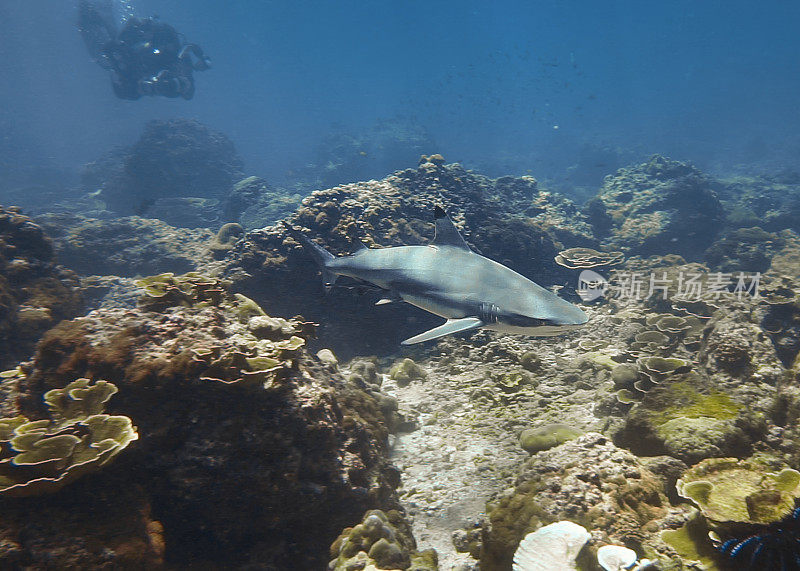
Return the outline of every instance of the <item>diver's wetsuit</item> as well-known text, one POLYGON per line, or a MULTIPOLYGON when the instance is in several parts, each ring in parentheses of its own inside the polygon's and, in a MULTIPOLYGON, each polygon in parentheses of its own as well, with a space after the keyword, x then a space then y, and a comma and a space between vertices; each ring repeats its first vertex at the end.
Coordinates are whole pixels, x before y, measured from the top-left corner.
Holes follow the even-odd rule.
POLYGON ((101 16, 95 7, 87 2, 82 2, 80 7, 79 28, 90 52, 100 66, 111 71, 113 90, 120 99, 138 100, 143 95, 192 98, 195 90, 193 75, 193 70, 204 70, 210 68, 210 60, 196 44, 183 45, 179 34, 173 27, 154 18, 129 18, 122 30, 117 35, 111 24, 101 16))

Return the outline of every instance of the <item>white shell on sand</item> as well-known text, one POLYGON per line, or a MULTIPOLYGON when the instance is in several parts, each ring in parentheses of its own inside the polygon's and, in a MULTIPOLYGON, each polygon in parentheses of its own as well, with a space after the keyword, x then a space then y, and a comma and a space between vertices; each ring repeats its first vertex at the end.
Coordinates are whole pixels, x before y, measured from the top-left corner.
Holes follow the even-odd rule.
POLYGON ((561 521, 543 527, 525 536, 518 546, 513 559, 513 571, 575 571, 575 558, 590 537, 588 531, 580 525, 567 521, 561 521))

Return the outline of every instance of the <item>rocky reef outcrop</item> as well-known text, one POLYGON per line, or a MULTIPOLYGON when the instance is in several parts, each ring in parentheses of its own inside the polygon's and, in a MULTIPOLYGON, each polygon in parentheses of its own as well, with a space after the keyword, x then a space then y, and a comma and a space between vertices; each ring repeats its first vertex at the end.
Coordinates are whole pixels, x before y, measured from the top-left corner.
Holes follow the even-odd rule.
POLYGON ((242 162, 235 150, 233 143, 223 134, 213 130, 194 120, 175 119, 166 121, 156 120, 149 122, 139 140, 130 147, 117 150, 87 167, 83 177, 83 187, 98 193, 108 209, 120 215, 143 215, 159 198, 193 197, 198 198, 222 199, 234 182, 242 178, 242 162))
POLYGON ((700 259, 723 225, 723 211, 710 179, 693 166, 656 155, 646 163, 622 169, 607 177, 598 195, 587 203, 585 210, 598 238, 609 248, 633 255, 649 255, 678 254, 689 260, 700 259))
POLYGON ((800 175, 787 173, 780 175, 764 175, 756 177, 748 177, 744 176, 721 180, 714 185, 726 211, 726 225, 732 228, 744 228, 756 226, 771 232, 786 229, 800 230, 800 175))
POLYGON ((160 220, 133 216, 107 219, 87 218, 76 214, 58 213, 41 215, 36 219, 52 239, 59 260, 69 268, 83 275, 110 275, 129 277, 155 274, 169 271, 183 273, 194 270, 213 259, 209 250, 215 235, 208 229, 175 228, 160 220))
POLYGON ((46 417, 42 397, 80 378, 107 380, 119 389, 106 406, 107 413, 129 417, 140 436, 113 464, 49 496, 16 499, 0 497, 1 565, 149 568, 163 564, 173 567, 205 566, 320 569, 328 563, 328 548, 343 528, 358 522, 367 509, 394 509, 393 491, 400 479, 386 460, 387 431, 382 410, 374 397, 345 380, 332 365, 321 362, 305 350, 314 328, 306 322, 271 318, 246 297, 228 295, 220 282, 197 274, 175 276, 170 274, 143 281, 145 292, 140 309, 101 309, 58 326, 45 335, 34 358, 5 381, 4 389, 16 397, 17 413, 32 419, 46 417))
POLYGON ((83 304, 75 274, 57 265, 53 244, 40 227, 14 207, 0 207, 0 366, 5 368, 30 355, 36 342, 45 331, 61 320, 73 317, 79 313, 83 304))
MULTIPOLYGON (((433 211, 436 204, 443 204, 467 241, 476 251, 505 264, 545 286, 570 280, 572 275, 554 262, 555 255, 564 248, 594 244, 590 227, 571 201, 538 188, 537 182, 531 177, 490 179, 465 170, 459 165, 445 165, 441 156, 423 157, 419 168, 401 171, 382 180, 356 183, 313 192, 287 220, 336 254, 347 254, 357 249, 360 242, 372 247, 425 244, 433 239, 433 211)), ((339 354, 374 353, 396 346, 400 340, 439 322, 433 317, 409 306, 373 308, 369 295, 354 295, 360 288, 334 288, 329 297, 324 297, 317 269, 310 258, 282 227, 276 226, 249 232, 225 260, 224 275, 233 282, 235 289, 262 303, 269 312, 280 315, 303 315, 322 324, 319 337, 339 354)))

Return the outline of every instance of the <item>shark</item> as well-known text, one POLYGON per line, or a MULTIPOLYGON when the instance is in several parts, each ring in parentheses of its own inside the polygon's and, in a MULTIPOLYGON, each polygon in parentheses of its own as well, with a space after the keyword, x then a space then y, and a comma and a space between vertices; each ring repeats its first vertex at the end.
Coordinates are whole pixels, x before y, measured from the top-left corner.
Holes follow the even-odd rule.
POLYGON ((446 335, 482 328, 499 332, 535 336, 553 336, 580 327, 589 320, 581 309, 506 266, 474 252, 468 245, 442 207, 435 206, 435 233, 433 241, 428 245, 369 248, 363 245, 353 254, 338 257, 314 242, 287 222, 283 223, 291 236, 301 244, 318 265, 327 291, 341 275, 378 287, 383 294, 376 304, 405 302, 446 319, 445 323, 402 341, 403 346, 437 339, 446 335))

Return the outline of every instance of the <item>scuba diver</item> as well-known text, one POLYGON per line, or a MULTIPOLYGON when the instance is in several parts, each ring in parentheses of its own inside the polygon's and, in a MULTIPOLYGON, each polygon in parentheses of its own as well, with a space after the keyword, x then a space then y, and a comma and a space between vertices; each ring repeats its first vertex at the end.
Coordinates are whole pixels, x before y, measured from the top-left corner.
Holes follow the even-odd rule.
POLYGON ((191 99, 195 91, 193 72, 209 69, 210 61, 198 44, 182 43, 182 37, 172 26, 159 21, 157 17, 140 18, 130 17, 118 33, 113 24, 109 3, 107 14, 103 15, 97 6, 85 0, 80 3, 78 27, 92 57, 102 67, 110 71, 114 93, 121 99, 136 100, 144 95, 191 99))

